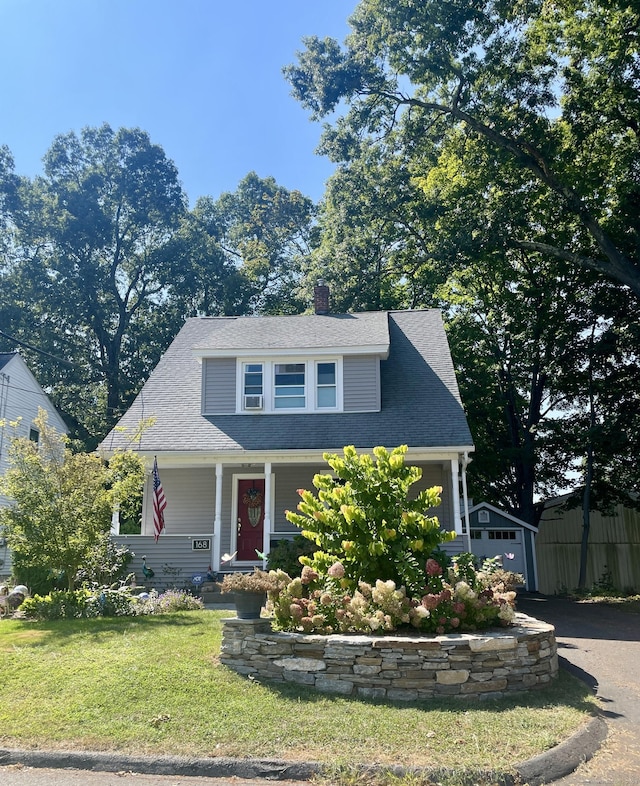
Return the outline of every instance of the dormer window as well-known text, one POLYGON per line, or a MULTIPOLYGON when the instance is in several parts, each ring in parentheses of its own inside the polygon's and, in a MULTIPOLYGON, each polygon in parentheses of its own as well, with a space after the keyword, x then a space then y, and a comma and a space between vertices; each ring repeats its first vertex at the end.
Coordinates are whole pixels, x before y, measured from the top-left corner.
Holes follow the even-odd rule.
POLYGON ((316 362, 316 405, 317 409, 335 409, 337 405, 337 384, 336 361, 329 362, 323 361, 321 362, 316 362))
POLYGON ((306 363, 274 363, 274 394, 273 403, 275 409, 292 409, 305 408, 306 404, 305 381, 306 363))
POLYGON ((284 360, 244 361, 240 362, 241 386, 241 399, 239 403, 239 411, 250 412, 290 412, 341 411, 341 359, 310 359, 290 361, 284 360))

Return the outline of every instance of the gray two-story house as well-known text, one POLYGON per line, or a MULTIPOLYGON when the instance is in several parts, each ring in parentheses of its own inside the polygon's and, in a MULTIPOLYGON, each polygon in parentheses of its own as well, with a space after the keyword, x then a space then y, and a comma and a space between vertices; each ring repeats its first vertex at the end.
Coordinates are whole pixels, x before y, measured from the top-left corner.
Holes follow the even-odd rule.
MULTIPOLYGON (((132 447, 144 456, 150 469, 156 456, 166 500, 165 529, 155 544, 153 536, 153 480, 150 473, 145 490, 140 536, 125 538, 137 555, 134 565, 140 573, 140 557, 143 553, 161 583, 170 584, 172 575, 182 583, 194 572, 245 569, 261 564, 276 539, 292 536, 295 528, 284 518, 286 509, 296 509, 299 488, 312 488, 313 474, 329 470, 322 457, 325 451, 340 453, 345 445, 353 445, 361 452, 384 446, 408 445, 407 462, 423 468, 422 486, 442 485, 442 505, 436 512, 444 528, 462 532, 465 469, 472 444, 439 311, 427 310, 329 314, 327 287, 316 286, 315 313, 297 316, 189 318, 130 408, 100 447, 107 454, 117 448, 132 447), (139 441, 131 440, 145 422, 139 441)), ((467 548, 461 537, 453 549, 467 548)))

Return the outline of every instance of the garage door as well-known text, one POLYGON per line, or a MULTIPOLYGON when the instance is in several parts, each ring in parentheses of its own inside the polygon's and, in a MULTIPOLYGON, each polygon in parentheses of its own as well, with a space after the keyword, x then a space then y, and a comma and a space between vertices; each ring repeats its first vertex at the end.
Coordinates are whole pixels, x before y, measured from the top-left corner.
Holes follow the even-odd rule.
POLYGON ((505 569, 519 573, 526 577, 522 529, 471 529, 471 539, 472 551, 479 561, 501 555, 505 569))

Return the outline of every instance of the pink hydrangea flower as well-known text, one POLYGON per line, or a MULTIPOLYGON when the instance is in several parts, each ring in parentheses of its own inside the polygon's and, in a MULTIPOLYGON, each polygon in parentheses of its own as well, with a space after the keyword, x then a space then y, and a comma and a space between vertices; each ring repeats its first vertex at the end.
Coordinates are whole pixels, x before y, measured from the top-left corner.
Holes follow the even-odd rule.
POLYGON ((296 604, 291 604, 289 608, 290 614, 293 619, 297 621, 301 620, 304 614, 304 610, 300 605, 296 604))
POLYGON ((432 576, 438 576, 442 574, 442 569, 439 563, 433 558, 429 558, 426 563, 426 569, 427 575, 432 576))
POLYGON ((304 584, 308 584, 318 579, 318 574, 315 570, 310 567, 305 565, 302 570, 301 575, 301 582, 304 584))
POLYGON ((339 578, 337 579, 343 578, 345 574, 345 570, 343 565, 339 562, 336 562, 328 568, 328 575, 333 578, 339 578))
POLYGON ((435 609, 439 605, 440 599, 439 595, 429 594, 422 598, 422 604, 426 609, 431 610, 435 609))

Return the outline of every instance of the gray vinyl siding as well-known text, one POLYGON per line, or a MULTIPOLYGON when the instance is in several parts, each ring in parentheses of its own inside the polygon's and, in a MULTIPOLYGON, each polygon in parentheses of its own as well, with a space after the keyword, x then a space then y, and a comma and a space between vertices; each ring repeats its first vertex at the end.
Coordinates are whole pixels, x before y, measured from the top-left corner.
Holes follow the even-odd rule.
POLYGON ((380 410, 380 367, 379 358, 374 355, 365 355, 361 356, 346 356, 343 360, 343 406, 345 412, 367 412, 380 410))
POLYGON ((185 535, 167 535, 163 534, 156 543, 152 536, 136 535, 122 535, 112 536, 112 541, 118 545, 126 545, 135 555, 128 570, 135 573, 137 585, 148 590, 155 589, 160 592, 173 588, 194 590, 195 586, 192 581, 193 575, 206 573, 211 564, 211 551, 194 551, 192 547, 193 538, 185 535), (143 572, 142 556, 146 557, 146 566, 155 572, 152 578, 146 579, 143 572))
POLYGON ((202 406, 204 414, 232 414, 236 412, 236 358, 208 358, 203 361, 203 389, 202 406))
POLYGON ((315 492, 316 490, 312 483, 314 474, 327 471, 327 466, 291 465, 289 466, 279 466, 274 469, 276 477, 276 490, 274 524, 274 533, 287 533, 298 532, 297 528, 286 519, 285 514, 286 509, 295 511, 300 500, 297 490, 303 488, 315 492))
MULTIPOLYGON (((193 534, 212 535, 215 510, 215 468, 164 469, 160 465, 160 475, 167 503, 165 511, 165 532, 172 535, 193 534)), ((147 480, 146 500, 142 533, 149 535, 153 533, 152 482, 150 475, 147 480)))

